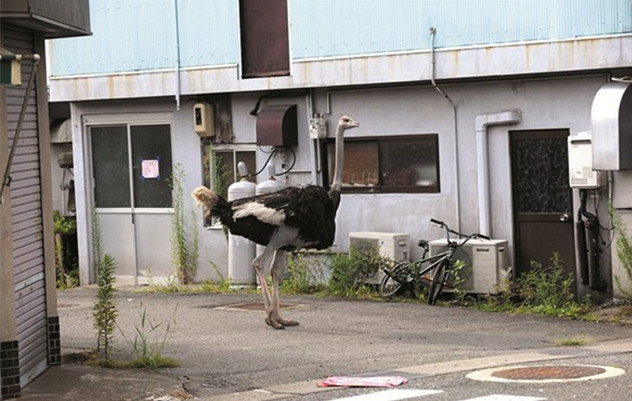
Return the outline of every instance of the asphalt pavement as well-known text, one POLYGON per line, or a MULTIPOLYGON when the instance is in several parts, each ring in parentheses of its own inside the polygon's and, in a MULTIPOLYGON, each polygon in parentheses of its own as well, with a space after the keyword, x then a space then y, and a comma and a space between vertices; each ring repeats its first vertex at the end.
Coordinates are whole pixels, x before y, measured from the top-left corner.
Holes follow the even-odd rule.
POLYGON ((318 399, 319 393, 331 391, 317 386, 318 382, 330 376, 356 376, 399 375, 411 378, 432 377, 500 366, 588 358, 592 361, 632 353, 632 325, 588 322, 540 316, 491 313, 456 307, 430 306, 418 303, 347 300, 306 296, 282 296, 282 316, 299 321, 301 325, 277 331, 265 325, 260 294, 239 292, 230 294, 196 293, 146 293, 130 288, 117 292, 118 327, 114 337, 114 357, 120 360, 132 358, 139 345, 133 346, 134 338, 146 337, 149 347, 180 362, 178 367, 158 369, 110 369, 77 362, 77 357, 96 348, 96 335, 91 315, 96 290, 90 286, 59 292, 58 300, 64 361, 63 366, 52 367, 23 390, 21 400, 168 401, 187 399, 214 401, 263 401, 277 399, 318 399), (570 347, 558 345, 571 339, 582 339, 580 346, 570 347))

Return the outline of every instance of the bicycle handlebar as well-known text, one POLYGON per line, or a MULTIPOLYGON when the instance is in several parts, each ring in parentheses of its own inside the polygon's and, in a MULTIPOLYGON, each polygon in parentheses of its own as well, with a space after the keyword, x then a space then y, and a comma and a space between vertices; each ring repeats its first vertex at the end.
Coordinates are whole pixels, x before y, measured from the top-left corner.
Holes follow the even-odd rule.
POLYGON ((431 218, 430 222, 441 227, 446 229, 448 240, 449 242, 449 234, 451 233, 455 235, 460 238, 466 238, 465 242, 461 245, 473 238, 480 238, 488 240, 492 239, 488 236, 478 233, 467 235, 460 233, 451 229, 445 222, 431 218))

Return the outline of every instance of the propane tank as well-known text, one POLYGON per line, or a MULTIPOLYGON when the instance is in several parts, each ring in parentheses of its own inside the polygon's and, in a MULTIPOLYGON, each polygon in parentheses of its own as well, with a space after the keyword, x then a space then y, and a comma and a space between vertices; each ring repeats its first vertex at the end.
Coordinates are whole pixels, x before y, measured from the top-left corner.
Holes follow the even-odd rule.
MULTIPOLYGON (((276 192, 287 187, 288 186, 284 183, 277 181, 275 177, 276 171, 275 166, 272 161, 268 166, 267 170, 269 177, 268 179, 256 185, 256 195, 259 195, 276 192)), ((266 246, 258 245, 256 247, 256 254, 259 255, 262 253, 266 246)))
MULTIPOLYGON (((228 276, 233 287, 247 287, 255 285, 255 273, 251 264, 256 255, 256 249, 254 243, 243 237, 229 234, 228 243, 228 276)), ((247 180, 248 171, 245 162, 238 162, 238 170, 241 177, 240 181, 231 184, 228 189, 228 201, 253 196, 255 195, 256 184, 247 180)))

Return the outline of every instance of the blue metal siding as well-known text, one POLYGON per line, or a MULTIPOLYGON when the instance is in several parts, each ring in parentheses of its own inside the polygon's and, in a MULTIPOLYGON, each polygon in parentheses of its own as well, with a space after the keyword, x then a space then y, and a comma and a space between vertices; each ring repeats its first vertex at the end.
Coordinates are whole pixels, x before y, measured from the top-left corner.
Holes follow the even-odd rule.
MULTIPOLYGON (((52 40, 52 52, 54 56, 50 71, 51 76, 61 76, 166 69, 174 69, 176 65, 176 33, 175 0, 90 0, 91 18, 93 35, 89 37, 52 40)), ((239 59, 238 9, 236 0, 177 0, 178 9, 181 68, 236 63, 239 59)))
MULTIPOLYGON (((469 46, 543 40, 552 40, 627 33, 632 33, 632 0, 289 0, 291 57, 295 60, 350 55, 423 50, 429 48, 429 28, 437 27, 436 48, 469 46)), ((50 70, 52 76, 62 76, 176 68, 175 3, 178 7, 181 68, 239 63, 239 33, 238 0, 90 0, 93 36, 53 40, 52 46, 53 62, 50 70)))
POLYGON ((233 0, 178 0, 178 13, 180 36, 181 67, 190 67, 239 63, 239 35, 238 2, 233 0))
POLYGON ((291 0, 292 42, 292 54, 295 59, 314 58, 355 54, 421 50, 429 48, 429 27, 437 28, 435 47, 458 47, 540 40, 560 39, 626 33, 632 32, 632 0, 488 0, 484 1, 466 0, 375 0, 371 1, 355 0, 291 0))

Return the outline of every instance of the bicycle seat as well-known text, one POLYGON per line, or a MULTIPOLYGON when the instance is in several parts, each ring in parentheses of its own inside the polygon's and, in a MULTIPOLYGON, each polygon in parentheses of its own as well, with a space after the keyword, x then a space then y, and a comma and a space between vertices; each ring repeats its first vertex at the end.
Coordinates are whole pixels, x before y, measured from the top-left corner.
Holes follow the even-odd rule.
POLYGON ((423 248, 427 248, 428 247, 428 243, 429 243, 427 240, 421 239, 418 242, 418 246, 423 248))

